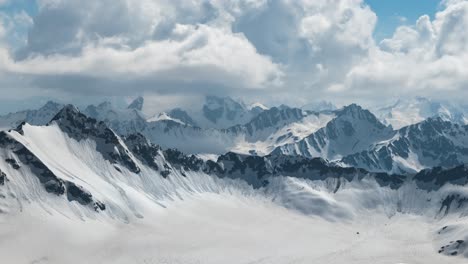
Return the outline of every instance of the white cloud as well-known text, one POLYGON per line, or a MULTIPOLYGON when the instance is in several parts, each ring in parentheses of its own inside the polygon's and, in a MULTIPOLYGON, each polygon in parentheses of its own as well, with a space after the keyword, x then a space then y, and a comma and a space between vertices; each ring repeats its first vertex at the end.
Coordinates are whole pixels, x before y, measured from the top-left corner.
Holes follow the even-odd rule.
MULTIPOLYGON (((445 0, 433 20, 427 15, 423 16, 413 25, 405 25, 398 28, 391 38, 376 44, 373 35, 378 16, 361 0, 120 0, 38 0, 39 11, 32 21, 21 14, 2 21, 18 27, 31 27, 26 46, 14 53, 11 47, 0 51, 0 66, 3 72, 21 79, 22 86, 29 82, 31 87, 37 86, 37 91, 56 90, 62 92, 110 94, 128 94, 149 91, 162 94, 199 93, 240 93, 244 96, 274 97, 286 100, 312 100, 318 97, 341 98, 346 101, 371 100, 384 96, 426 95, 440 91, 453 91, 447 95, 467 91, 468 45, 468 0, 445 0)), ((11 32, 7 24, 4 32, 11 32)))
POLYGON ((403 26, 397 29, 393 37, 382 41, 381 45, 382 49, 378 47, 372 49, 368 58, 362 63, 356 66, 349 72, 346 84, 350 89, 370 94, 378 92, 382 95, 394 94, 399 95, 416 95, 420 94, 431 95, 446 92, 442 96, 455 98, 461 96, 461 93, 467 93, 468 87, 468 37, 466 31, 468 24, 468 1, 450 1, 444 10, 437 13, 433 21, 427 16, 422 16, 414 26, 403 26))
POLYGON ((83 75, 98 78, 118 79, 122 78, 129 79, 147 78, 156 76, 167 81, 182 82, 200 81, 217 83, 232 88, 262 88, 267 86, 280 84, 282 74, 278 65, 274 65, 268 57, 257 54, 255 48, 240 34, 234 34, 215 28, 203 25, 197 26, 177 25, 174 32, 175 39, 159 41, 149 41, 137 48, 114 48, 115 43, 119 43, 119 39, 103 39, 97 43, 84 46, 79 56, 72 56, 59 54, 49 55, 39 55, 20 61, 13 61, 4 51, 3 60, 5 71, 27 75, 83 75))

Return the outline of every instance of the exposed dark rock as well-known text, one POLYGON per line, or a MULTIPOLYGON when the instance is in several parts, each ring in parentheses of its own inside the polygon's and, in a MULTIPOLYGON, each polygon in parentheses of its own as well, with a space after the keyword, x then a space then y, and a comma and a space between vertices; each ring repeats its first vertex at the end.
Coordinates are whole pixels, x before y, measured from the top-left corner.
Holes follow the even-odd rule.
POLYGON ((95 211, 101 210, 102 211, 106 209, 106 207, 104 203, 98 201, 94 201, 93 197, 90 193, 83 189, 83 187, 78 186, 71 182, 66 182, 67 195, 67 199, 70 201, 75 201, 85 206, 93 204, 92 205, 95 211))
MULTIPOLYGON (((437 189, 448 183, 458 185, 464 186, 464 185, 468 184, 468 169, 465 165, 461 165, 454 168, 449 169, 445 169, 441 167, 437 167, 432 169, 427 169, 422 171, 415 175, 414 180, 422 183, 432 183, 437 189)), ((421 184, 419 185, 425 185, 421 184)))
MULTIPOLYGON (((26 166, 31 170, 32 174, 36 176, 47 192, 60 196, 66 194, 68 201, 76 201, 83 205, 89 205, 92 203, 97 203, 93 199, 91 194, 82 188, 71 182, 62 180, 58 177, 36 156, 32 152, 19 142, 10 137, 6 132, 0 132, 0 148, 9 149, 24 166, 26 166)), ((11 158, 8 160, 13 160, 7 163, 11 164, 16 164, 16 159, 11 158)), ((2 173, 0 170, 0 184, 2 184, 2 173)), ((6 179, 6 175, 3 180, 3 183, 6 179)))
POLYGON ((161 171, 161 176, 162 174, 163 178, 166 178, 170 175, 171 171, 169 170, 163 170, 165 171, 161 171))
POLYGON ((207 162, 205 168, 209 168, 208 172, 214 173, 221 177, 226 177, 243 179, 256 188, 259 188, 268 184, 268 178, 278 176, 286 176, 316 180, 323 180, 335 177, 338 181, 334 191, 337 192, 341 185, 341 179, 349 181, 360 180, 366 177, 374 178, 380 186, 387 186, 393 189, 399 189, 408 177, 399 175, 390 175, 383 173, 370 173, 362 169, 348 168, 339 167, 319 158, 312 159, 298 156, 276 155, 271 155, 263 157, 243 155, 232 153, 228 153, 219 157, 216 166, 212 163, 207 162))
POLYGON ((70 137, 78 141, 86 139, 92 139, 96 141, 96 150, 102 154, 104 158, 113 163, 120 163, 126 167, 131 171, 135 173, 139 173, 140 169, 131 157, 129 151, 123 146, 115 133, 103 122, 98 122, 96 119, 90 118, 83 114, 75 107, 71 105, 67 105, 50 121, 57 123, 61 129, 63 131, 70 137))
POLYGON ((173 166, 177 168, 182 168, 187 171, 191 170, 192 171, 198 171, 202 169, 204 164, 203 160, 200 159, 193 155, 186 155, 179 151, 175 149, 168 149, 163 151, 164 155, 164 156, 167 162, 168 162, 173 166))
POLYGON ((16 170, 20 169, 20 166, 15 159, 9 158, 8 158, 4 160, 16 170))
POLYGON ((126 137, 124 139, 125 142, 130 151, 134 154, 134 156, 153 169, 157 171, 159 170, 159 167, 155 161, 155 159, 160 153, 161 149, 160 147, 150 143, 143 135, 138 133, 139 134, 133 134, 126 137))
POLYGON ((444 215, 447 215, 454 204, 455 201, 456 203, 455 205, 457 209, 458 209, 465 205, 468 201, 468 198, 464 197, 463 197, 459 194, 453 194, 446 197, 446 198, 442 200, 440 210, 439 208, 439 213, 442 213, 443 210, 444 215))
POLYGON ((83 190, 83 188, 75 185, 74 183, 68 182, 66 183, 67 191, 67 197, 69 201, 76 201, 83 205, 87 205, 91 203, 93 201, 92 199, 92 195, 89 193, 83 190))
POLYGON ((6 180, 7 180, 7 176, 4 172, 0 170, 0 185, 4 185, 6 180))
POLYGON ((347 165, 361 167, 371 171, 395 171, 403 173, 417 173, 408 168, 400 167, 395 160, 399 157, 405 159, 409 158, 409 154, 417 155, 419 161, 423 166, 430 167, 439 166, 444 169, 456 167, 461 165, 468 160, 468 146, 456 142, 468 140, 468 126, 464 126, 446 121, 438 117, 434 118, 430 118, 420 123, 408 126, 396 131, 398 137, 390 138, 383 144, 377 144, 369 150, 364 151, 346 156, 341 160, 347 165))

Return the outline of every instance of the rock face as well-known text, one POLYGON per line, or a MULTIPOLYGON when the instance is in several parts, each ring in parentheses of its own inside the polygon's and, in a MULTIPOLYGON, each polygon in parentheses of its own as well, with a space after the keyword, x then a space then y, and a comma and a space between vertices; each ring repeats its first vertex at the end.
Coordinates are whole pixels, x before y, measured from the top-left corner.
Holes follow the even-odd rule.
POLYGON ((464 186, 468 184, 468 169, 466 165, 461 165, 456 167, 448 169, 443 169, 442 167, 438 167, 431 169, 427 169, 420 172, 415 175, 414 178, 419 184, 418 184, 420 188, 425 188, 438 189, 445 185, 449 183, 455 185, 464 186))
POLYGON ((135 173, 139 173, 140 169, 133 159, 128 149, 122 144, 122 140, 103 122, 90 118, 83 114, 75 107, 71 105, 67 105, 53 118, 49 124, 56 123, 69 137, 79 141, 89 139, 96 141, 96 150, 103 155, 103 157, 113 163, 120 164, 135 173))
POLYGON ((312 180, 324 180, 332 178, 342 179, 347 181, 360 180, 366 177, 375 179, 382 186, 388 186, 392 188, 397 189, 403 185, 406 176, 396 175, 391 175, 384 173, 370 173, 362 169, 348 168, 341 167, 331 164, 320 158, 309 158, 298 156, 291 156, 278 154, 274 154, 263 157, 255 156, 241 155, 233 153, 228 153, 219 157, 217 164, 222 168, 221 172, 216 172, 220 177, 240 178, 257 188, 267 185, 269 177, 283 176, 287 176, 312 180))
POLYGON ((343 158, 343 163, 352 166, 360 167, 374 171, 381 171, 401 173, 406 172, 414 173, 426 168, 440 166, 446 168, 450 168, 468 162, 468 126, 465 126, 445 121, 440 118, 431 118, 420 123, 403 128, 397 131, 395 136, 385 141, 376 143, 373 147, 368 150, 348 156, 343 158))
MULTIPOLYGON (((45 164, 26 147, 21 143, 11 137, 5 132, 1 131, 0 134, 0 148, 8 150, 10 152, 10 156, 9 160, 15 160, 14 164, 18 164, 17 159, 22 166, 26 166, 39 181, 47 192, 59 196, 66 195, 69 201, 76 201, 85 206, 91 206, 96 210, 104 210, 106 206, 102 203, 94 200, 92 195, 81 187, 72 182, 61 179, 54 174, 45 164)), ((3 184, 6 177, 4 173, 0 171, 0 183, 2 183, 2 173, 5 177, 3 177, 3 184)))
POLYGON ((348 155, 368 149, 374 143, 391 137, 394 133, 391 128, 384 125, 371 113, 367 110, 362 109, 360 106, 353 104, 336 112, 336 117, 328 123, 325 127, 320 129, 316 132, 296 143, 285 145, 277 148, 274 152, 290 155, 299 155, 307 157, 321 157, 330 160, 336 160, 348 155))
POLYGON ((254 136, 255 132, 265 130, 271 128, 277 128, 284 125, 299 121, 309 114, 301 109, 295 108, 280 108, 274 107, 264 111, 259 114, 251 120, 251 121, 244 125, 238 125, 227 129, 227 131, 233 133, 237 134, 244 133, 250 136, 254 136))
POLYGON ((156 171, 160 171, 160 165, 158 165, 158 157, 162 157, 162 150, 159 146, 152 144, 141 134, 133 134, 123 138, 128 148, 133 154, 136 157, 145 164, 156 171))
POLYGON ((7 178, 6 174, 2 171, 0 169, 0 185, 4 185, 7 179, 7 178))
POLYGON ((141 97, 138 97, 132 101, 128 107, 128 109, 134 109, 140 111, 142 111, 144 103, 144 98, 140 96, 141 97))
POLYGON ((177 108, 173 109, 167 114, 172 118, 179 120, 185 124, 195 127, 197 127, 198 126, 196 122, 192 119, 186 111, 181 109, 182 108, 177 108))

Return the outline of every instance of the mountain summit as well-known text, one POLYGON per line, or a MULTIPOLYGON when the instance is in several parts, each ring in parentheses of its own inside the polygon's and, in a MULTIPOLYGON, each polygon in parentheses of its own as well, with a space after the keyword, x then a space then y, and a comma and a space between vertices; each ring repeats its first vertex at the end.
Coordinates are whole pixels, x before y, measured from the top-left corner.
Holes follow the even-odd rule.
POLYGON ((142 111, 144 103, 144 98, 140 96, 135 99, 129 104, 128 109, 134 109, 140 111, 142 111))

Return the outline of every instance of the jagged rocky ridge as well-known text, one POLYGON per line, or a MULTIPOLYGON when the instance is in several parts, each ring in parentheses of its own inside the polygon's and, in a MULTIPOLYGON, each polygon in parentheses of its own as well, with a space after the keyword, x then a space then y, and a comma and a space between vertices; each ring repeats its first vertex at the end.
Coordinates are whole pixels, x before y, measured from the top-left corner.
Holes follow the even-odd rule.
POLYGON ((415 173, 423 169, 440 166, 444 168, 449 168, 468 163, 468 126, 457 124, 442 120, 441 118, 430 118, 420 123, 406 127, 396 131, 392 137, 384 141, 376 143, 368 149, 348 156, 342 159, 343 163, 353 166, 362 167, 372 171, 411 172, 415 173))
MULTIPOLYGON (((104 203, 95 200, 90 192, 72 182, 61 179, 54 174, 47 166, 24 145, 7 134, 4 130, 0 134, 0 148, 5 152, 7 156, 2 158, 15 170, 19 170, 25 165, 31 173, 35 175, 47 192, 59 196, 65 195, 69 201, 76 201, 82 205, 88 206, 92 206, 96 211, 101 210, 105 210, 106 207, 104 203)), ((5 173, 1 172, 1 176, 0 182, 4 185, 7 178, 5 173)))
MULTIPOLYGON (((362 169, 344 168, 331 164, 320 158, 311 158, 278 154, 270 155, 262 157, 237 154, 231 152, 220 156, 217 161, 205 161, 193 155, 186 155, 175 149, 164 150, 160 147, 151 143, 141 134, 130 135, 122 139, 118 136, 102 122, 97 121, 82 114, 75 106, 67 105, 50 121, 49 125, 56 125, 71 138, 78 141, 85 140, 92 140, 96 142, 96 150, 110 163, 125 167, 132 172, 137 174, 141 171, 138 163, 144 164, 165 177, 169 177, 172 170, 179 170, 183 176, 185 171, 197 171, 216 175, 220 177, 226 177, 243 180, 256 188, 267 185, 269 177, 282 176, 287 176, 303 178, 314 180, 324 180, 328 178, 341 178, 348 181, 357 180, 367 177, 375 178, 382 186, 389 186, 393 188, 399 188, 403 183, 406 177, 398 175, 390 175, 383 173, 370 173, 362 169)), ((1 147, 13 150, 15 157, 8 157, 5 161, 17 170, 23 165, 29 165, 48 191, 57 194, 64 194, 66 190, 70 190, 69 199, 73 198, 82 189, 57 178, 38 158, 19 142, 11 138, 6 132, 1 132, 1 147)), ((82 195, 80 199, 84 203, 90 202, 88 198, 82 195)), ((22 134, 21 126, 15 131, 22 134)))
MULTIPOLYGON (((465 186, 468 182, 468 170, 465 165, 447 169, 441 167, 422 171, 418 173, 401 175, 382 172, 370 172, 364 169, 343 167, 319 157, 313 158, 298 155, 294 156, 278 153, 262 156, 245 155, 229 152, 218 157, 216 161, 201 159, 194 155, 187 155, 175 149, 164 149, 152 143, 143 134, 132 134, 121 138, 105 124, 88 117, 72 106, 66 106, 49 122, 48 128, 57 128, 70 138, 78 142, 91 141, 95 143, 97 153, 103 157, 105 161, 115 167, 115 171, 111 172, 112 177, 119 177, 130 182, 144 177, 161 178, 162 182, 177 182, 184 177, 194 181, 207 175, 222 179, 239 181, 247 184, 260 192, 271 191, 279 179, 286 177, 314 182, 323 183, 332 195, 347 191, 346 186, 353 185, 374 186, 367 184, 375 182, 376 186, 385 190, 382 194, 394 193, 397 197, 395 207, 404 212, 400 195, 407 196, 408 201, 414 199, 410 190, 424 193, 417 199, 428 199, 424 194, 434 200, 431 205, 441 218, 455 212, 463 212, 468 206, 468 194, 456 188, 447 190, 447 186, 465 186)), ((65 199, 71 203, 104 213, 110 210, 115 210, 115 205, 108 204, 107 197, 99 195, 97 189, 90 189, 60 176, 20 139, 28 133, 28 125, 24 124, 14 130, 0 133, 0 169, 0 190, 10 188, 10 180, 15 180, 19 173, 29 177, 35 177, 42 187, 50 195, 65 199)), ((456 245, 452 243, 444 247, 440 253, 450 255, 455 251, 460 255, 464 250, 464 244, 456 245)), ((139 191, 147 191, 144 186, 136 185, 139 191)), ((158 190, 168 187, 162 184, 154 187, 158 190)), ((143 184, 152 185, 144 179, 143 184)), ((155 193, 148 192, 149 197, 155 193)))
POLYGON ((119 137, 103 122, 90 118, 83 114, 75 107, 71 105, 67 105, 53 118, 49 124, 54 123, 58 125, 69 137, 79 141, 89 139, 96 141, 96 150, 103 155, 104 158, 114 163, 123 165, 133 172, 139 173, 140 169, 133 159, 132 155, 119 137))
MULTIPOLYGON (((197 122, 183 109, 175 109, 168 113, 168 119, 153 121, 148 121, 140 110, 144 98, 137 98, 128 109, 116 109, 109 103, 103 103, 97 106, 89 106, 83 112, 88 116, 103 122, 119 135, 125 136, 140 133, 152 142, 164 148, 176 148, 187 153, 206 153, 221 154, 231 151, 238 153, 264 156, 273 153, 280 153, 290 155, 299 155, 307 157, 320 157, 334 162, 342 166, 359 167, 370 171, 402 174, 415 173, 423 169, 439 166, 450 168, 468 162, 468 153, 467 126, 451 122, 441 118, 430 118, 422 122, 396 130, 384 125, 370 112, 354 104, 337 110, 318 113, 283 106, 264 109, 255 114, 249 122, 224 129, 207 129, 197 126, 197 122)), ((231 109, 244 108, 246 107, 226 99, 213 97, 208 99, 211 109, 231 109)), ((59 105, 49 102, 43 109, 54 109, 59 105)), ((35 115, 40 115, 38 109, 35 115)), ((56 111, 45 111, 51 113, 56 111)))

